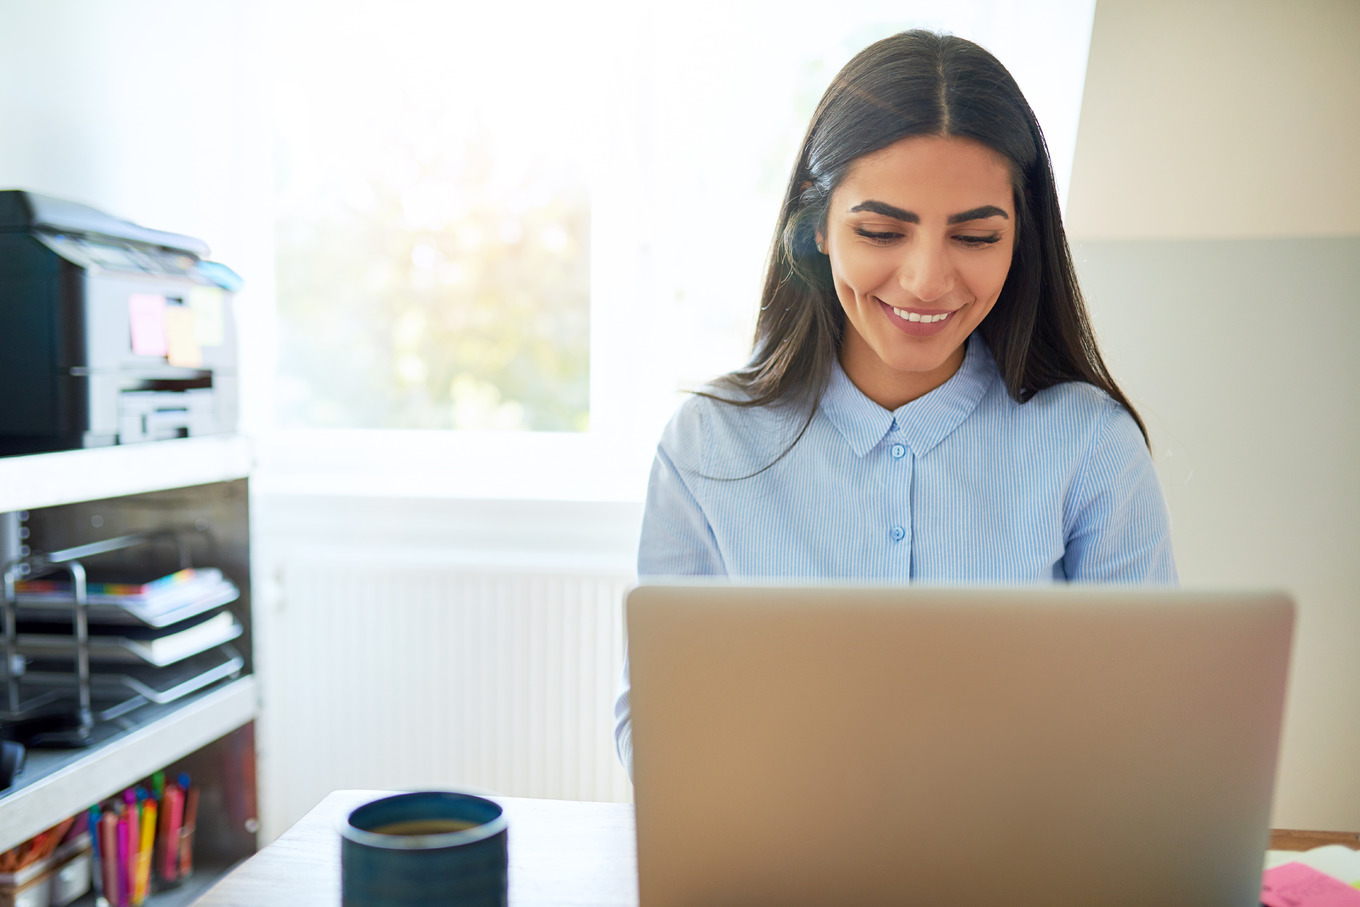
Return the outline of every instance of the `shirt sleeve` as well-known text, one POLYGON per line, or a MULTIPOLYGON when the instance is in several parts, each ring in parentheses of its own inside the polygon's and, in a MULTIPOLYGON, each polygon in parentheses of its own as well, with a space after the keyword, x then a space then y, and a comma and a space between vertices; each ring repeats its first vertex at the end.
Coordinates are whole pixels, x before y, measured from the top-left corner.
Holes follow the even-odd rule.
POLYGON ((630 684, 628 652, 625 647, 625 656, 623 665, 620 692, 616 700, 614 712, 616 721, 615 732, 616 751, 631 780, 633 776, 631 725, 630 684))
POLYGON ((1178 576, 1172 551, 1169 516, 1152 460, 1139 428, 1129 412, 1112 400, 1094 439, 1075 482, 1071 498, 1063 564, 1068 581, 1178 586, 1178 576))
MULTIPOLYGON (((687 448, 702 440, 700 419, 688 420, 679 415, 668 426, 659 445, 650 476, 639 541, 638 574, 640 578, 671 576, 725 575, 726 570, 715 536, 702 507, 691 490, 684 470, 678 466, 668 448, 687 448), (688 438, 676 436, 693 432, 688 438)), ((619 695, 615 704, 615 739, 618 756, 632 778, 632 754, 630 686, 628 654, 626 650, 619 695)))
POLYGON ((651 473, 639 538, 638 571, 639 577, 717 575, 724 575, 726 570, 714 533, 701 506, 692 493, 682 473, 664 447, 659 446, 651 473))

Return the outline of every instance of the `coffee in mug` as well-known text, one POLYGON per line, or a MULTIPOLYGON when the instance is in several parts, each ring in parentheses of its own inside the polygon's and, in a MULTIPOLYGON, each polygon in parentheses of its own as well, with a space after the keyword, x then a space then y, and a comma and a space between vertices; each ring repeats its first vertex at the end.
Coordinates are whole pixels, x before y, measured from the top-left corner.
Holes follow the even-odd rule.
POLYGON ((470 907, 504 907, 507 903, 507 828, 502 808, 491 800, 471 794, 447 791, 427 791, 392 795, 364 804, 351 812, 341 826, 342 907, 432 907, 436 905, 466 905, 470 907))

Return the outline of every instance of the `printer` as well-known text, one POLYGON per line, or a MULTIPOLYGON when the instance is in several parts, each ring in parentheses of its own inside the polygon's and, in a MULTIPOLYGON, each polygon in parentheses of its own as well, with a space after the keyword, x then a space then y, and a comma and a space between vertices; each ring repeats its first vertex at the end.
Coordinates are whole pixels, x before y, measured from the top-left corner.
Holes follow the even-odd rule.
POLYGON ((234 432, 238 417, 238 379, 233 295, 241 279, 226 266, 207 260, 208 246, 195 238, 148 229, 80 204, 20 190, 0 191, 0 456, 234 432))

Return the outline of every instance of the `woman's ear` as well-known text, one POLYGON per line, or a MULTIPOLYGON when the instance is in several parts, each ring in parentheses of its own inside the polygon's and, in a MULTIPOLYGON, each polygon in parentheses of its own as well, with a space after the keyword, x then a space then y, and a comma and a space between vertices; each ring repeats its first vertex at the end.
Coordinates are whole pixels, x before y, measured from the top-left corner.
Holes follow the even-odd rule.
POLYGON ((822 230, 820 228, 815 231, 814 236, 816 249, 820 253, 825 254, 825 241, 822 230))

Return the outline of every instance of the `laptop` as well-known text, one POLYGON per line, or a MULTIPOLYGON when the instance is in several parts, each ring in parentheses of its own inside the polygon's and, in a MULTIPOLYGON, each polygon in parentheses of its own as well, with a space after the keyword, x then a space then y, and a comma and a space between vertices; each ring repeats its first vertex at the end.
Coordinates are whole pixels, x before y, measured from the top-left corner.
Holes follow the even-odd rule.
POLYGON ((640 907, 679 905, 1160 905, 1255 905, 1259 903, 1295 608, 1285 593, 1179 591, 1081 586, 997 589, 690 584, 638 586, 627 596, 640 907))

